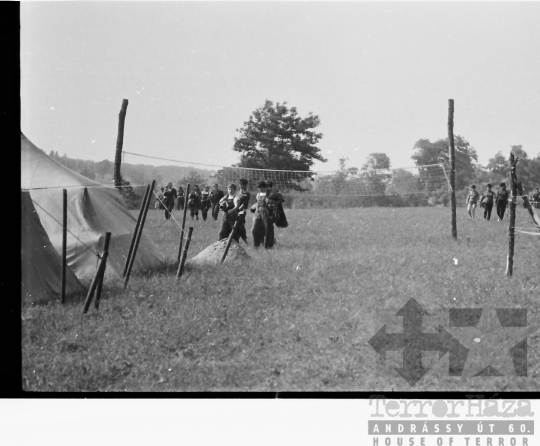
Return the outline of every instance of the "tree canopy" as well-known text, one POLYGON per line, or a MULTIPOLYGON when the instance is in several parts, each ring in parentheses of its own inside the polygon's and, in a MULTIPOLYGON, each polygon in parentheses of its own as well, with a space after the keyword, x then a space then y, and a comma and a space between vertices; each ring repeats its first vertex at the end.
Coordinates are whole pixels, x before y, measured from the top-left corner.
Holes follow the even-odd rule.
POLYGON ((235 138, 233 150, 241 153, 240 167, 267 169, 308 171, 316 159, 324 162, 328 161, 322 156, 321 151, 316 145, 323 135, 314 131, 320 124, 319 117, 310 112, 306 118, 301 118, 295 107, 288 107, 286 102, 274 105, 272 101, 266 100, 265 104, 253 112, 242 128, 236 130, 241 134, 235 138))
MULTIPOLYGON (((440 163, 444 165, 447 172, 450 172, 449 149, 448 138, 432 142, 428 139, 421 139, 416 142, 414 146, 415 153, 411 157, 415 162, 417 166, 436 164, 440 163)), ((460 189, 466 187, 471 177, 473 177, 475 172, 473 161, 477 161, 478 157, 475 149, 461 136, 455 134, 454 138, 456 170, 456 189, 460 189)))

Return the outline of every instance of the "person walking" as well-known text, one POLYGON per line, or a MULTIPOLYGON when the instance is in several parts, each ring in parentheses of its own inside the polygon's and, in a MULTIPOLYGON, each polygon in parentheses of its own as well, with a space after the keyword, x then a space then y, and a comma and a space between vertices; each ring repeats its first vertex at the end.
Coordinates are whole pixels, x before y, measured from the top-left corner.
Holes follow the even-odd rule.
POLYGON ((508 201, 509 196, 509 192, 506 188, 506 184, 502 181, 499 186, 495 200, 496 206, 496 210, 498 217, 498 221, 502 221, 503 219, 506 208, 508 201))
POLYGON ((195 218, 198 220, 198 214, 200 202, 200 191, 198 185, 194 185, 193 190, 190 192, 187 203, 188 209, 190 209, 190 213, 192 220, 195 218))
POLYGON ((268 208, 267 195, 268 185, 264 180, 257 182, 257 187, 259 191, 256 197, 256 202, 250 209, 254 214, 252 231, 254 242, 254 247, 257 248, 264 243, 264 248, 269 249, 274 246, 274 232, 273 221, 268 208))
POLYGON ((489 221, 490 219, 492 209, 494 200, 495 193, 491 190, 492 186, 492 185, 488 183, 486 187, 487 187, 487 189, 482 195, 481 203, 485 204, 484 205, 484 220, 489 221))
POLYGON ((201 209, 203 220, 204 221, 206 221, 207 217, 208 211, 211 207, 210 194, 210 189, 208 185, 206 185, 201 193, 201 209))
POLYGON ((533 194, 532 196, 533 206, 534 207, 538 209, 540 209, 540 188, 536 188, 536 190, 533 194))
POLYGON ((475 209, 476 209, 479 197, 479 193, 476 189, 476 185, 471 185, 470 189, 468 193, 466 203, 468 214, 470 219, 474 219, 475 217, 475 209))
POLYGON ((245 226, 246 222, 246 216, 251 194, 247 189, 248 185, 248 180, 244 178, 239 179, 240 186, 240 190, 238 196, 238 205, 234 208, 238 211, 237 219, 238 223, 237 227, 238 233, 241 239, 247 244, 248 244, 247 234, 245 226))
POLYGON ((213 186, 213 190, 212 190, 210 195, 211 211, 212 218, 216 221, 217 221, 219 212, 219 205, 220 201, 224 196, 224 192, 220 190, 218 185, 216 182, 213 186))
POLYGON ((171 214, 172 210, 174 207, 174 203, 177 196, 177 191, 173 187, 171 182, 169 182, 167 186, 167 188, 164 193, 165 215, 165 220, 170 220, 171 218, 171 214))
POLYGON ((160 192, 158 195, 158 206, 159 210, 161 210, 165 209, 164 204, 164 187, 161 187, 160 192))
POLYGON ((178 187, 177 200, 177 210, 182 210, 184 209, 185 199, 185 193, 181 185, 178 187))
MULTIPOLYGON (((219 209, 223 211, 222 221, 220 231, 218 236, 218 240, 222 240, 228 238, 232 231, 238 216, 239 201, 239 197, 236 196, 237 185, 231 182, 228 186, 228 194, 221 199, 219 205, 219 209)), ((238 242, 240 237, 238 230, 232 239, 238 242)))

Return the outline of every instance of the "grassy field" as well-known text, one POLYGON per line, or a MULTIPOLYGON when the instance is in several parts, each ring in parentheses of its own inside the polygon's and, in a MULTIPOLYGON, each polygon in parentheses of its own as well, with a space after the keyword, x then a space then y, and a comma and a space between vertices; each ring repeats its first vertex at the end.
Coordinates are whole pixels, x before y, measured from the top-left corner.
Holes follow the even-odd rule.
MULTIPOLYGON (((100 309, 81 316, 81 304, 28 306, 22 308, 23 389, 34 391, 376 391, 388 390, 481 391, 540 390, 539 332, 528 332, 528 377, 518 377, 514 372, 501 377, 473 377, 483 367, 508 355, 502 346, 508 339, 510 347, 520 340, 512 330, 505 330, 495 347, 471 350, 463 377, 448 377, 448 354, 439 361, 436 352, 424 354, 423 363, 433 368, 413 388, 393 369, 401 363, 401 352, 388 353, 385 361, 367 342, 387 322, 389 332, 402 331, 402 319, 393 315, 413 296, 432 316, 424 318, 424 331, 434 331, 438 322, 448 327, 448 307, 516 307, 528 309, 528 327, 540 326, 540 245, 538 237, 517 234, 514 278, 505 278, 508 222, 468 220, 464 209, 458 209, 458 242, 451 240, 449 208, 365 208, 336 210, 288 210, 289 229, 276 230, 277 247, 271 251, 247 249, 254 259, 246 265, 191 270, 178 285, 172 273, 146 277, 132 277, 128 291, 123 293, 120 281, 106 283, 100 309)), ((177 232, 175 224, 163 220, 162 212, 150 211, 145 230, 171 263, 176 258, 177 232)), ((196 222, 189 256, 193 256, 217 239, 219 222, 196 222)), ((526 211, 518 206, 518 226, 531 227, 526 211)), ((474 348, 473 335, 464 330, 460 341, 474 348)))

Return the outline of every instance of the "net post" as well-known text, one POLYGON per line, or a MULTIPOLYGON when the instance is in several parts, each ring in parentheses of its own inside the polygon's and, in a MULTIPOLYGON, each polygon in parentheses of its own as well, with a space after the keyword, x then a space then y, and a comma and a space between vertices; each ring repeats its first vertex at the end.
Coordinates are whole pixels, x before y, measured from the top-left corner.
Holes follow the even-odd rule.
POLYGON ((177 259, 177 264, 180 265, 181 256, 182 252, 182 248, 184 235, 185 224, 187 213, 189 194, 190 189, 190 185, 188 182, 185 193, 184 206, 182 222, 181 228, 180 241, 178 254, 177 259))
POLYGON ((62 235, 62 258, 61 281, 61 304, 64 305, 66 298, 66 282, 67 260, 67 189, 63 189, 63 212, 62 235))
POLYGON ((457 240, 457 226, 456 207, 455 184, 455 151, 453 130, 454 126, 454 100, 449 98, 448 117, 448 137, 449 141, 450 175, 451 201, 451 231, 453 240, 457 240))
POLYGON ((128 99, 123 99, 121 109, 119 115, 118 132, 116 148, 114 166, 114 181, 116 189, 120 189, 122 184, 120 165, 121 167, 124 129, 125 119, 128 103, 128 99))
POLYGON ((517 181, 516 166, 519 158, 511 152, 509 160, 510 166, 511 195, 511 199, 509 215, 509 240, 507 260, 506 276, 510 278, 513 274, 514 257, 515 239, 516 201, 517 203, 517 181))

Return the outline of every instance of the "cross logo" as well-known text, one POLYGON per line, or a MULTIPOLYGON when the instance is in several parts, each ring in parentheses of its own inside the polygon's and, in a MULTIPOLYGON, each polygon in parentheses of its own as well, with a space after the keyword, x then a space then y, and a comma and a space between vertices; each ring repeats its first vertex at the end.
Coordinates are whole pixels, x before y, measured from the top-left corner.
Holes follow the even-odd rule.
MULTIPOLYGON (((428 351, 435 351, 439 353, 439 360, 449 353, 449 376, 461 376, 470 350, 439 324, 437 333, 422 332, 422 318, 430 314, 412 297, 395 315, 403 317, 403 333, 388 333, 386 324, 369 340, 369 344, 386 360, 386 351, 396 351, 403 350, 403 367, 395 369, 412 387, 431 369, 422 367, 422 353, 428 351)), ((451 308, 449 316, 450 327, 476 327, 484 311, 480 308, 451 308)), ((527 327, 527 309, 518 309, 504 308, 496 310, 496 315, 501 327, 527 327)), ((527 376, 527 343, 526 337, 509 350, 514 368, 518 376, 527 376)), ((502 376, 501 372, 489 365, 475 376, 502 376)))

